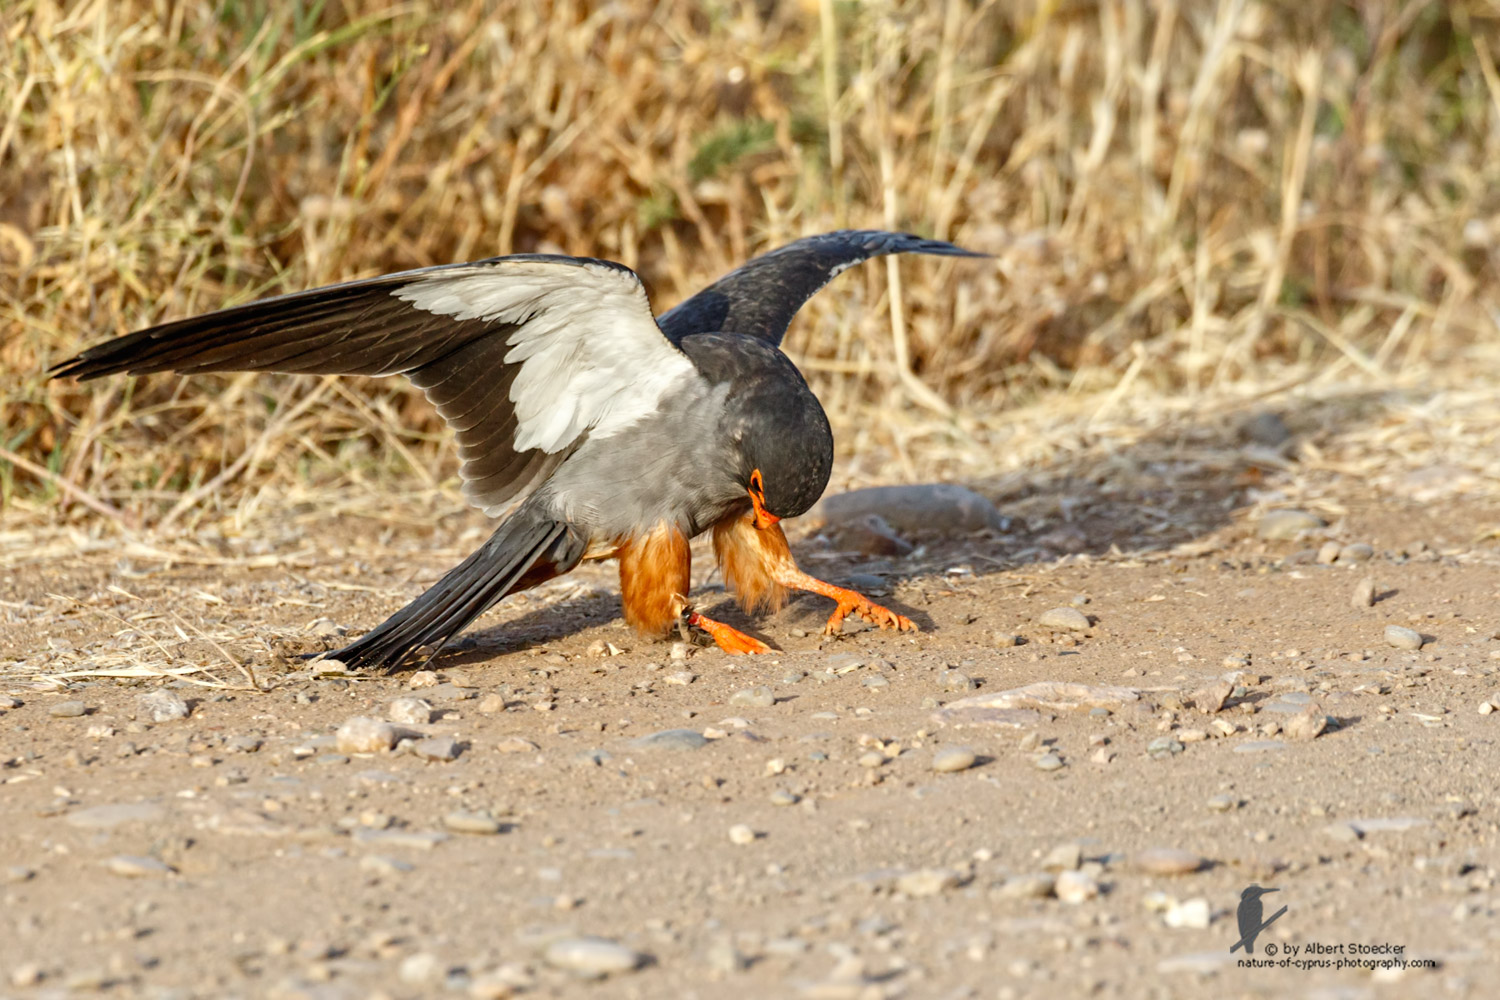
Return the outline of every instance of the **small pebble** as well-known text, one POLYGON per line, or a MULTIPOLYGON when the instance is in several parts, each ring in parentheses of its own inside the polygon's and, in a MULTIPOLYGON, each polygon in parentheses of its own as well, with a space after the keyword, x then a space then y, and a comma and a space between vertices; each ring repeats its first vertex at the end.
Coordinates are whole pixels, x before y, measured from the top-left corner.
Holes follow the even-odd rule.
POLYGON ((1077 905, 1097 897, 1100 891, 1099 884, 1093 876, 1081 871, 1062 871, 1055 877, 1054 892, 1059 899, 1066 903, 1077 905))
POLYGON ((44 976, 43 968, 37 963, 29 962, 17 966, 11 971, 10 980, 12 986, 18 988, 25 988, 34 986, 41 982, 44 976))
POLYGON ((939 675, 939 682, 945 690, 953 692, 961 692, 973 690, 976 685, 972 678, 963 672, 952 670, 942 670, 939 675))
POLYGON ((412 743, 409 749, 412 754, 425 760, 436 762, 450 762, 457 759, 461 751, 459 744, 453 737, 442 736, 422 739, 412 743))
POLYGON ((898 877, 895 884, 897 891, 914 898, 935 896, 958 886, 963 881, 961 873, 952 869, 938 868, 920 870, 906 873, 898 877))
POLYGON ((412 725, 426 725, 432 723, 433 707, 426 699, 412 697, 403 697, 391 702, 387 712, 387 717, 391 722, 412 725))
POLYGON ((84 702, 77 700, 70 700, 53 704, 48 710, 48 715, 55 718, 74 718, 86 715, 87 708, 84 702))
POLYGON ((1420 650, 1423 644, 1423 639, 1420 633, 1412 629, 1396 625, 1388 625, 1384 632, 1384 637, 1387 644, 1397 649, 1410 650, 1420 650))
POLYGON ((478 711, 483 714, 496 714, 505 711, 507 706, 507 701, 505 697, 496 693, 486 695, 479 700, 477 707, 478 711))
POLYGON ((1330 540, 1326 542, 1318 549, 1316 559, 1319 564, 1330 565, 1334 563, 1338 558, 1342 548, 1338 542, 1330 540))
POLYGON ((1193 693, 1190 697, 1193 706, 1200 712, 1212 715, 1222 710, 1228 699, 1232 696, 1234 689, 1234 684, 1227 680, 1221 680, 1193 693))
POLYGON ((886 762, 886 757, 881 753, 874 751, 868 751, 860 756, 857 761, 859 765, 868 769, 878 768, 886 762))
POLYGON ((889 679, 883 674, 877 673, 873 673, 868 675, 863 679, 862 683, 864 687, 872 689, 878 689, 888 687, 890 683, 889 679))
POLYGON ((646 960, 644 956, 612 940, 596 937, 559 938, 546 948, 545 959, 549 965, 589 978, 599 978, 636 969, 646 960))
POLYGON ((502 829, 502 824, 489 813, 458 810, 446 814, 442 819, 445 827, 456 832, 483 835, 491 835, 499 833, 502 829))
POLYGON ((1163 736, 1155 739, 1147 746, 1147 754, 1156 760, 1183 753, 1185 748, 1181 742, 1170 736, 1163 736))
POLYGON ((345 721, 336 732, 336 744, 341 753, 375 753, 389 750, 394 746, 397 738, 396 729, 389 723, 368 717, 356 716, 345 721))
POLYGON ((1358 582, 1351 593, 1350 605, 1358 610, 1374 606, 1376 598, 1376 586, 1373 578, 1367 577, 1358 582))
POLYGON ((158 859, 144 856, 118 855, 107 859, 104 863, 107 869, 117 875, 136 878, 166 875, 172 873, 173 869, 158 859))
POLYGON ((964 746, 952 746, 942 748, 934 755, 932 763, 932 770, 939 773, 952 773, 966 770, 974 766, 977 760, 977 756, 971 748, 964 746))
POLYGON ((1343 822, 1336 822, 1323 828, 1323 833, 1336 841, 1347 843, 1354 843, 1361 839, 1362 834, 1356 827, 1349 823, 1343 822))
POLYGON ((1050 609, 1042 613, 1037 620, 1039 625, 1048 628, 1064 631, 1085 631, 1091 626, 1087 615, 1073 607, 1064 606, 1050 609))
POLYGON ((1217 795, 1208 799, 1206 805, 1211 811, 1218 812, 1227 812, 1238 807, 1238 800, 1229 795, 1217 795))
POLYGON ((440 961, 437 956, 429 952, 417 952, 404 958, 398 966, 397 974, 402 983, 413 986, 434 984, 441 978, 443 971, 440 961))
POLYGON ((173 690, 159 689, 137 697, 136 718, 157 722, 166 722, 179 720, 189 716, 189 707, 182 697, 173 690))
POLYGON ((1043 771, 1054 771, 1060 769, 1064 766, 1064 762, 1057 753, 1049 751, 1034 760, 1033 763, 1036 768, 1043 771))
POLYGON ((772 804, 778 806, 788 806, 795 805, 800 800, 800 796, 785 789, 776 789, 770 794, 769 799, 772 804))
POLYGON ((1168 927, 1180 929, 1205 929, 1210 925, 1212 913, 1209 902, 1202 898, 1194 898, 1172 906, 1165 913, 1164 920, 1168 927))
POLYGON ((744 971, 750 964, 750 960, 736 949, 730 940, 721 939, 711 944, 705 955, 706 962, 711 970, 721 975, 728 975, 744 971))
POLYGON ((1006 879, 995 892, 999 897, 1011 899, 1044 898, 1054 895, 1056 878, 1053 874, 1030 873, 1012 876, 1006 879))
POLYGON ((629 744, 634 749, 695 750, 708 744, 709 740, 701 733, 695 730, 682 728, 664 730, 635 739, 629 744))
POLYGON ((737 824, 729 828, 728 834, 730 841, 737 845, 744 846, 752 843, 757 839, 757 835, 752 828, 744 824, 737 824))
POLYGON ((1138 853, 1134 859, 1135 866, 1144 873, 1154 875, 1180 875, 1198 871, 1204 867, 1206 863, 1200 856, 1191 852, 1174 848, 1148 848, 1138 853))
POLYGON ((1328 725, 1328 717, 1317 703, 1309 703, 1306 707, 1285 722, 1283 729, 1286 735, 1295 740, 1309 741, 1314 739, 1325 731, 1328 725))
POLYGON ((1050 851, 1041 862, 1041 866, 1044 870, 1054 872, 1072 870, 1077 870, 1082 865, 1082 848, 1077 842, 1060 844, 1050 851))
POLYGON ((224 748, 227 752, 248 753, 253 753, 259 750, 263 744, 263 740, 259 736, 251 734, 239 734, 228 739, 224 744, 224 748))
POLYGON ((1366 562, 1374 556, 1374 547, 1366 543, 1353 543, 1343 546, 1339 553, 1338 561, 1342 563, 1353 563, 1366 562))
POLYGON ((728 704, 735 707, 768 708, 773 706, 775 702, 775 697, 771 687, 764 685, 740 690, 731 695, 728 700, 728 704))

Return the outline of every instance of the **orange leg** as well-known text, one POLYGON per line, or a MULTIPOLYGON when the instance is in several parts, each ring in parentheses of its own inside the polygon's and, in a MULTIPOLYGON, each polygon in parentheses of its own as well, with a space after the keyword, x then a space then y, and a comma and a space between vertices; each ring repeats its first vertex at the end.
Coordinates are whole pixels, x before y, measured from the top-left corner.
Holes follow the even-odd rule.
POLYGON ((816 593, 837 601, 837 606, 824 627, 825 634, 837 634, 841 629, 843 620, 852 613, 884 629, 891 628, 900 631, 917 631, 917 626, 909 619, 871 601, 859 593, 817 579, 797 569, 794 564, 777 574, 777 581, 786 587, 816 593))
POLYGON ((775 609, 785 602, 787 588, 820 594, 835 600, 838 605, 825 626, 825 633, 838 633, 846 616, 852 613, 883 628, 891 628, 901 631, 916 631, 918 626, 907 618, 871 601, 859 593, 821 581, 801 571, 796 565, 781 527, 775 524, 765 528, 758 528, 752 519, 737 514, 714 527, 714 545, 726 578, 734 587, 747 611, 762 608, 775 609))
POLYGON ((689 610, 684 619, 687 625, 701 629, 709 634, 720 648, 730 655, 769 653, 774 651, 770 646, 727 625, 689 610))

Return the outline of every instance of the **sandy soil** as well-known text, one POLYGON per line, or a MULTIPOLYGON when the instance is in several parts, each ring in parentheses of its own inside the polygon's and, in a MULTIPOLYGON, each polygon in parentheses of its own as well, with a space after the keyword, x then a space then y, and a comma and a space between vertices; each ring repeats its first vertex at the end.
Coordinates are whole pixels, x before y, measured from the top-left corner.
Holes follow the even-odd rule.
MULTIPOLYGON (((433 519, 425 529, 300 520, 282 536, 200 541, 172 553, 79 536, 44 559, 12 559, 0 579, 0 782, 0 994, 221 997, 530 996, 748 997, 1307 996, 1485 996, 1497 970, 1497 796, 1500 670, 1500 507, 1486 492, 1441 488, 1460 474, 1434 464, 1401 497, 1350 474, 1281 492, 1331 522, 1298 540, 1260 539, 1258 476, 1143 464, 1132 478, 1058 479, 1045 490, 976 483, 1017 520, 1007 534, 933 541, 906 557, 860 557, 817 535, 796 544, 810 572, 875 588, 923 632, 818 635, 828 603, 808 595, 759 623, 723 614, 785 650, 763 659, 642 641, 620 623, 609 567, 590 568, 490 614, 470 645, 418 675, 328 678, 277 655, 335 645, 335 628, 366 629, 418 591, 475 541, 475 518, 433 519), (339 753, 333 734, 351 716, 383 717, 398 697, 426 698, 435 719, 400 729, 457 740, 457 759, 430 761, 406 748, 371 755, 339 753), (954 704, 1042 681, 1132 689, 1138 700, 966 714, 954 704), (1243 968, 1233 946, 1241 890, 1274 886, 1254 959, 1329 962, 1328 968, 1243 968), (188 718, 154 723, 138 699, 166 688, 188 701, 188 718), (1193 695, 1228 674, 1233 692, 1219 712, 1196 709, 1193 695), (700 748, 654 746, 640 738, 680 728, 708 737, 700 748), (1054 630, 1038 619, 1060 606, 1088 615, 1086 631, 1054 630), (975 766, 943 774, 932 763, 945 748, 972 749, 975 766), (1315 740, 1282 731, 1299 713, 1333 721, 1315 740), (1314 554, 1328 540, 1372 546, 1323 565, 1314 554), (1425 636, 1416 652, 1386 643, 1392 623, 1425 636), (252 692, 224 656, 251 661, 266 692, 252 692), (1403 958, 1408 967, 1335 969, 1336 962, 1403 958), (1350 595, 1369 580, 1376 603, 1356 608, 1350 595), (234 689, 204 688, 201 664, 234 689), (82 702, 84 716, 55 717, 64 702, 82 702), (594 935, 624 948, 570 945, 594 935), (580 972, 633 964, 595 980, 580 972)), ((705 572, 701 603, 724 601, 705 572)))

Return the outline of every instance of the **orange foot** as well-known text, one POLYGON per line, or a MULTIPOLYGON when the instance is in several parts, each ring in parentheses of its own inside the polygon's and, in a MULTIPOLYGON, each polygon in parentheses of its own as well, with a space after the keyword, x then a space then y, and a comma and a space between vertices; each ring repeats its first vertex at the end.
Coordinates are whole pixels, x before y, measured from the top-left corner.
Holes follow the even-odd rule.
POLYGON ((899 631, 916 631, 918 626, 909 619, 869 600, 856 592, 830 586, 829 590, 836 593, 824 593, 839 602, 837 608, 829 617, 824 630, 825 634, 838 634, 841 630, 843 621, 851 613, 884 629, 890 628, 899 631))
POLYGON ((760 654, 773 652, 772 647, 725 624, 708 618, 696 612, 689 612, 684 619, 688 626, 701 629, 709 634, 721 649, 730 655, 751 654, 760 654))

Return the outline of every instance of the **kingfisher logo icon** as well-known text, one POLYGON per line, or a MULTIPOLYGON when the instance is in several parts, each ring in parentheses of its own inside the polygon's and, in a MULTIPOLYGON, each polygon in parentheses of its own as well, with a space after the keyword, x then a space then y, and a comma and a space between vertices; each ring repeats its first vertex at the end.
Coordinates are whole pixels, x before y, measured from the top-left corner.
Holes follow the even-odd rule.
POLYGON ((1240 939, 1229 949, 1231 954, 1242 947, 1247 955, 1254 954, 1255 941, 1259 934, 1287 912, 1287 907, 1283 906, 1268 918, 1263 919, 1264 907, 1262 896, 1279 890, 1275 888, 1264 888, 1257 885, 1253 885, 1243 889, 1237 911, 1237 923, 1240 939))

